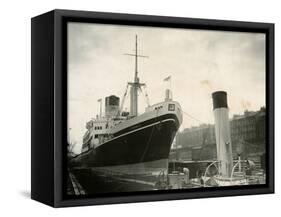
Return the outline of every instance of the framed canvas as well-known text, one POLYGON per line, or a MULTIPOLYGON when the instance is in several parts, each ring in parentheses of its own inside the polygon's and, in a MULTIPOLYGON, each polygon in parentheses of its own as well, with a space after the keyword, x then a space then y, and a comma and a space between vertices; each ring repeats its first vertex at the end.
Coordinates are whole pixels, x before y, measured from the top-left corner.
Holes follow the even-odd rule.
POLYGON ((55 10, 45 14, 32 18, 32 169, 31 198, 55 207, 165 200, 274 193, 274 24, 249 22, 199 19, 63 10, 55 10))

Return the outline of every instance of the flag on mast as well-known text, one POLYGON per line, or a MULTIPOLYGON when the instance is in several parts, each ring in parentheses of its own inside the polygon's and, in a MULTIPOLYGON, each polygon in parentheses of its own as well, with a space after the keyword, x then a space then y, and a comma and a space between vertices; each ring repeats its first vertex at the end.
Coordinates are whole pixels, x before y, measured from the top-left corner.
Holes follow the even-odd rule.
POLYGON ((169 76, 167 77, 162 81, 170 81, 171 80, 171 76, 169 76))

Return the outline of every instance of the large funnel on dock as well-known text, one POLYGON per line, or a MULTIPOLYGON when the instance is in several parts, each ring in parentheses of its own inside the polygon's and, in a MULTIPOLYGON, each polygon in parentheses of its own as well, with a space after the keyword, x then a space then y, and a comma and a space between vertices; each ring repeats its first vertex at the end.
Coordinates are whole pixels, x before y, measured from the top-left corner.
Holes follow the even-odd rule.
POLYGON ((231 177, 232 168, 233 168, 232 148, 230 131, 229 112, 228 106, 227 103, 227 93, 224 91, 217 91, 212 94, 213 104, 213 108, 215 123, 215 132, 216 140, 217 154, 217 158, 220 163, 219 164, 219 174, 223 177, 231 177))

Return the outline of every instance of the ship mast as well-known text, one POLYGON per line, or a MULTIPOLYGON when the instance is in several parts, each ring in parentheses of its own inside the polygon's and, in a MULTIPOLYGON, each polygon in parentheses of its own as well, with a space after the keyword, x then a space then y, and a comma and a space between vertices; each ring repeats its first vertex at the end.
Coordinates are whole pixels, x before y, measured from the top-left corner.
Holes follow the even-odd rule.
POLYGON ((137 116, 138 114, 138 89, 145 85, 144 83, 140 83, 139 80, 140 80, 138 76, 138 57, 148 58, 148 56, 139 55, 138 52, 138 39, 136 34, 135 39, 135 54, 131 54, 127 53, 124 55, 134 56, 135 58, 135 71, 134 82, 128 82, 128 86, 129 84, 131 86, 130 91, 130 116, 137 116))

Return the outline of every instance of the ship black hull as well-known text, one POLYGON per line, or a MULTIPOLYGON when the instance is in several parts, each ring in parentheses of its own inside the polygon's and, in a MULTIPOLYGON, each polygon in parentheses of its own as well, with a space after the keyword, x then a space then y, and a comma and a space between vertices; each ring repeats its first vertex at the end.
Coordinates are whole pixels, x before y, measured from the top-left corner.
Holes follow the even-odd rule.
POLYGON ((168 158, 172 142, 179 127, 179 122, 176 115, 172 114, 166 114, 129 127, 128 128, 118 132, 114 135, 114 139, 103 144, 96 148, 81 154, 71 161, 74 167, 105 167, 125 165, 136 164, 156 161, 168 158))

